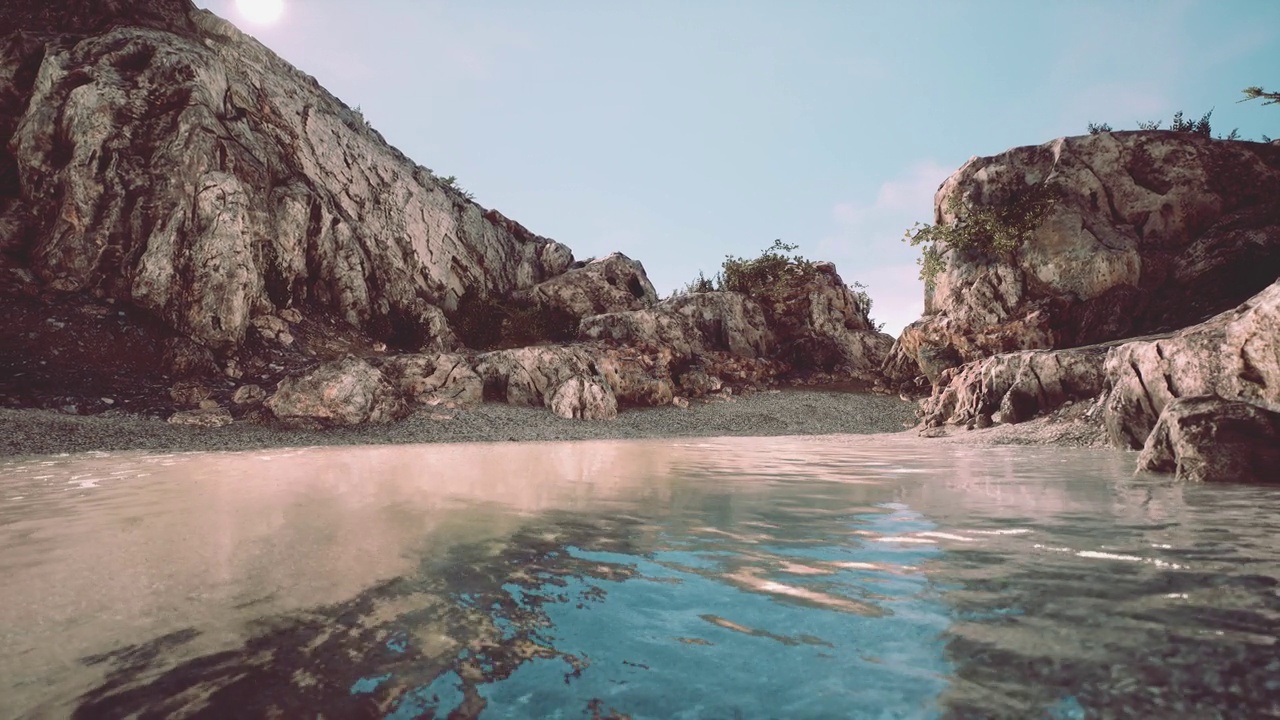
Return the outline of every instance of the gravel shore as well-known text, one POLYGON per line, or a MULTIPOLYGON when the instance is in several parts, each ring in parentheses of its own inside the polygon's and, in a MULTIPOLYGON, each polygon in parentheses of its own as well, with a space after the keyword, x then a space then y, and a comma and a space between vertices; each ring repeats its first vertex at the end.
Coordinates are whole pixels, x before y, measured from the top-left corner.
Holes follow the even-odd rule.
POLYGON ((516 407, 493 402, 462 410, 422 410, 400 423, 318 431, 297 431, 239 422, 226 427, 207 429, 171 425, 158 419, 111 413, 89 416, 66 415, 48 411, 0 409, 0 456, 57 454, 107 450, 233 450, 294 446, 650 438, 685 437, 899 433, 916 422, 916 406, 896 397, 852 392, 805 389, 766 392, 725 400, 695 401, 686 409, 674 407, 627 409, 610 421, 565 420, 542 408, 516 407))

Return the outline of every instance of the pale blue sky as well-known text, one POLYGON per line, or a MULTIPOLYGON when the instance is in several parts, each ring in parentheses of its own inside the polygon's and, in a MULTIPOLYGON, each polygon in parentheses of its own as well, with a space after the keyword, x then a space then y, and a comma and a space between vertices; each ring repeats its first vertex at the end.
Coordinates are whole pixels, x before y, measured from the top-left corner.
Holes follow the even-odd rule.
POLYGON ((899 240, 906 227, 932 218, 932 196, 939 183, 968 158, 1084 132, 1090 120, 1134 130, 1138 120, 1168 119, 1180 108, 1193 120, 1212 108, 1215 134, 1238 127, 1245 138, 1280 137, 1280 108, 1236 103, 1244 86, 1280 87, 1280 2, 1273 0, 1011 0, 855 2, 851 0, 656 0, 646 1, 530 0, 287 0, 285 16, 276 26, 255 26, 240 16, 232 0, 196 0, 245 29, 363 114, 392 144, 441 175, 454 175, 481 203, 573 248, 579 259, 618 250, 642 261, 662 296, 698 274, 717 270, 726 253, 752 256, 778 238, 797 244, 806 257, 834 260, 846 282, 865 282, 875 303, 872 314, 894 335, 921 312, 923 292, 914 263, 917 251, 899 240))

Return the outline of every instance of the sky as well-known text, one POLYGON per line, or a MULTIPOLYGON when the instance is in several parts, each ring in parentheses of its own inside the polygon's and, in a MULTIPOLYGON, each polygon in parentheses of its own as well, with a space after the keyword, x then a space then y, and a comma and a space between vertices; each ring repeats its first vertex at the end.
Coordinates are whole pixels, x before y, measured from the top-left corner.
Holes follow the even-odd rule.
POLYGON ((933 218, 933 196, 941 182, 971 157, 1084 133, 1089 122, 1107 122, 1119 131, 1181 111, 1192 120, 1212 109, 1214 135, 1237 128, 1245 138, 1280 137, 1280 107, 1238 102, 1246 85, 1280 90, 1280 3, 1273 0, 932 0, 649 0, 645 2, 605 0, 286 0, 283 16, 272 24, 253 23, 231 0, 198 0, 196 4, 232 21, 364 114, 392 145, 442 176, 454 175, 478 202, 572 248, 579 259, 620 251, 641 262, 664 297, 705 271, 712 276, 727 255, 753 257, 780 237, 807 258, 833 261, 846 283, 863 282, 873 300, 872 316, 894 335, 923 312, 916 249, 900 241, 907 227, 933 218))

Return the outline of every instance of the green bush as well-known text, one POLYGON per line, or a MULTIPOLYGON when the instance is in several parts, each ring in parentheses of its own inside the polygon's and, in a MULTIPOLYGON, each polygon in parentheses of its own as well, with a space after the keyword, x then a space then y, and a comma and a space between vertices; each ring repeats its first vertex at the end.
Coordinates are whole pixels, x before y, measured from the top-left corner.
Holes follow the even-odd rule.
MULTIPOLYGON (((787 296, 808 282, 817 274, 816 263, 797 254, 798 245, 785 243, 780 238, 776 240, 757 257, 751 259, 727 255, 720 272, 710 279, 700 271, 698 277, 673 294, 677 296, 685 294, 718 291, 728 291, 742 293, 761 303, 767 312, 773 312, 787 296)), ((869 315, 872 302, 863 284, 856 282, 849 286, 862 317, 870 326, 878 329, 884 325, 873 322, 869 315)))
POLYGON ((921 269, 920 277, 931 288, 944 266, 941 253, 947 248, 963 252, 1003 255, 1016 250, 1028 236, 1038 228, 1054 205, 1060 193, 1057 187, 1048 183, 1040 183, 1025 188, 992 205, 970 206, 963 202, 959 193, 953 192, 948 200, 947 209, 955 218, 952 222, 934 225, 919 223, 906 231, 903 239, 913 246, 925 244, 919 263, 921 269))
POLYGON ((448 316, 452 328, 467 347, 483 351, 522 347, 552 342, 566 342, 576 338, 580 321, 577 317, 561 309, 543 306, 531 301, 517 301, 512 299, 466 293, 460 298, 456 310, 448 316))

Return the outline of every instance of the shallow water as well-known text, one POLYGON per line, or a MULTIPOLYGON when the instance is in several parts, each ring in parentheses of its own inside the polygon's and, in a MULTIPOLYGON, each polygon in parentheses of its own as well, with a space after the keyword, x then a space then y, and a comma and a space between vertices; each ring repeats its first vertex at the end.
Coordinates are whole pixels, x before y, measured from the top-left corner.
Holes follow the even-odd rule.
POLYGON ((362 717, 905 718, 1280 717, 1280 494, 1257 488, 1188 486, 1133 474, 1131 453, 1037 448, 969 448, 872 437, 789 438, 303 449, 221 454, 107 454, 0 460, 0 717, 362 717))

